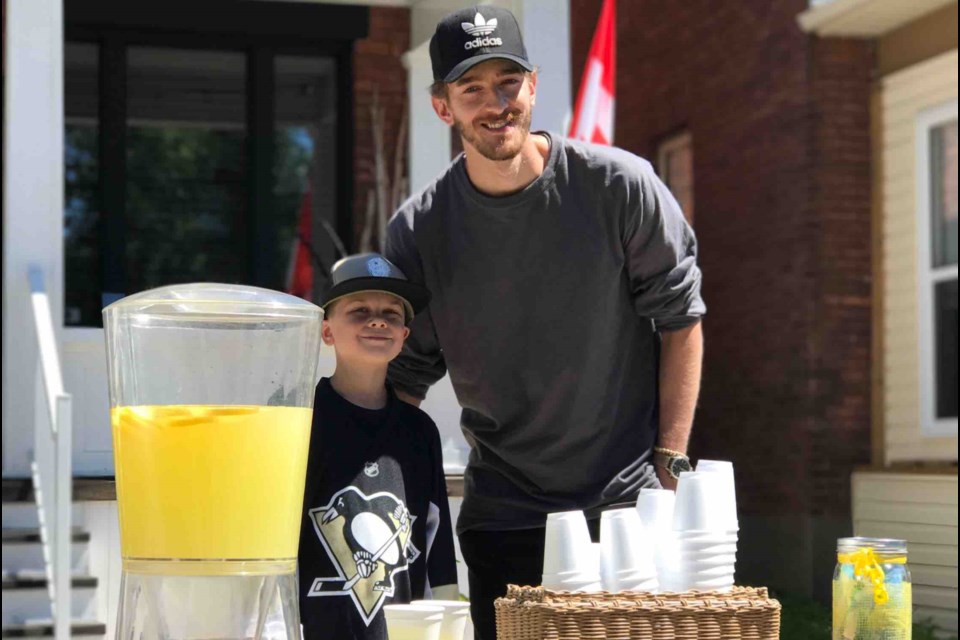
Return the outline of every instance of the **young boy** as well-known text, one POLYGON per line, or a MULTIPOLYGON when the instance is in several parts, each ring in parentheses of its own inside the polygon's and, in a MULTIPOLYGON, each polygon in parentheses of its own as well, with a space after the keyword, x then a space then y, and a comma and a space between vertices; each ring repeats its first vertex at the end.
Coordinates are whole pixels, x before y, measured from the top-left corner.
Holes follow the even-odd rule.
POLYGON ((398 398, 386 383, 387 364, 398 355, 409 332, 406 324, 430 301, 427 289, 408 281, 398 268, 378 254, 352 255, 337 262, 332 269, 333 286, 321 302, 326 314, 322 326, 322 341, 336 350, 336 369, 333 377, 320 380, 316 391, 299 551, 300 607, 305 639, 326 638, 387 639, 383 605, 423 598, 456 599, 458 593, 452 531, 437 427, 425 413, 398 398))

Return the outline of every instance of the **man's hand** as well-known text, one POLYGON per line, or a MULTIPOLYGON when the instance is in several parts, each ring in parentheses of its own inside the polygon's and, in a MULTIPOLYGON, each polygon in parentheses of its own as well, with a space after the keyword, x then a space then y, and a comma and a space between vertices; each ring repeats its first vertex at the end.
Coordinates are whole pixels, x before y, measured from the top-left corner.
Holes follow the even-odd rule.
POLYGON ((655 468, 658 479, 662 487, 669 490, 676 491, 677 483, 677 479, 673 478, 665 468, 655 464, 655 468))

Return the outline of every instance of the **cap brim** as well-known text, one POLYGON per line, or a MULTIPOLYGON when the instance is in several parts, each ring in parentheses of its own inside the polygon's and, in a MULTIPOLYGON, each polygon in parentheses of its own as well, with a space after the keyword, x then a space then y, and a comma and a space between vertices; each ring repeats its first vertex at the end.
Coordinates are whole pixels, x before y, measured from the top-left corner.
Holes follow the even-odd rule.
POLYGON ((430 293, 426 288, 418 284, 396 278, 374 277, 367 278, 353 278, 331 288, 321 302, 321 307, 325 308, 333 302, 348 295, 360 292, 369 291, 383 292, 397 296, 405 302, 406 311, 411 317, 421 312, 428 305, 430 298, 430 293))
POLYGON ((475 56, 462 61, 453 68, 446 76, 443 81, 446 83, 454 82, 459 78, 468 70, 476 65, 489 60, 498 59, 505 59, 517 63, 527 71, 533 71, 534 67, 530 62, 516 55, 504 53, 488 53, 475 56))

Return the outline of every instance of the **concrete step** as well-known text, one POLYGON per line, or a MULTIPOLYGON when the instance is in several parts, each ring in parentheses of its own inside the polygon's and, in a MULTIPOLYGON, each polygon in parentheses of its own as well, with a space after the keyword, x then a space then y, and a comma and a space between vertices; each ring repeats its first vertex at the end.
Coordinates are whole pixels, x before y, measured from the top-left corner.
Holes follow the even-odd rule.
MULTIPOLYGON (((28 621, 22 624, 3 624, 1 638, 30 638, 34 639, 47 638, 52 638, 54 633, 52 620, 48 618, 28 621)), ((106 624, 91 620, 74 620, 71 624, 71 638, 99 638, 106 635, 107 629, 106 624)))
MULTIPOLYGON (((4 501, 2 504, 2 524, 3 528, 37 528, 39 525, 39 521, 36 504, 32 502, 12 502, 4 501)), ((83 523, 83 506, 75 502, 72 506, 71 515, 73 523, 83 523)))
MULTIPOLYGON (((5 598, 8 591, 41 589, 46 590, 48 581, 44 572, 40 570, 22 571, 15 574, 4 575, 2 579, 2 590, 5 598)), ((84 575, 75 575, 71 577, 71 587, 74 589, 92 589, 97 587, 97 578, 92 576, 84 575)))
MULTIPOLYGON (((2 576, 2 625, 22 625, 31 620, 41 620, 51 618, 50 603, 46 577, 41 571, 26 571, 2 576)), ((96 605, 97 579, 92 576, 73 576, 71 583, 71 618, 81 620, 91 620, 97 616, 96 605)))
MULTIPOLYGON (((3 528, 2 533, 2 567, 5 575, 28 570, 39 570, 45 567, 44 550, 41 542, 39 528, 3 528)), ((70 566, 72 573, 86 573, 89 567, 88 554, 89 533, 78 528, 74 528, 72 537, 70 566)))
MULTIPOLYGON (((2 568, 5 574, 15 574, 20 571, 33 570, 39 570, 45 567, 45 562, 42 544, 38 542, 32 543, 9 543, 4 542, 2 548, 2 568)), ((89 572, 89 549, 86 542, 76 542, 71 545, 70 556, 71 574, 84 574, 89 572)))
MULTIPOLYGON (((40 532, 38 527, 4 527, 2 530, 2 545, 25 544, 39 544, 41 541, 40 532)), ((79 528, 75 527, 72 530, 72 543, 86 543, 90 541, 90 534, 79 528)))

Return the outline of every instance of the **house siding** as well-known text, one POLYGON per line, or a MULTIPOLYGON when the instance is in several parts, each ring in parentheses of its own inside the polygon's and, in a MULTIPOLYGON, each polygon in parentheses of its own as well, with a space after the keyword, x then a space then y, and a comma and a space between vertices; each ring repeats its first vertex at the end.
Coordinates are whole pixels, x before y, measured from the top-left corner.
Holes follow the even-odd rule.
POLYGON ((881 145, 876 151, 881 167, 882 282, 883 360, 883 447, 885 464, 918 461, 948 462, 957 460, 958 437, 929 437, 921 434, 920 415, 918 287, 916 197, 916 118, 921 111, 958 98, 957 49, 880 79, 881 145))
POLYGON ((854 534, 861 536, 898 538, 908 540, 908 558, 913 580, 914 621, 931 621, 942 630, 956 633, 958 629, 958 595, 957 591, 958 561, 957 537, 958 533, 958 479, 956 475, 935 475, 859 472, 852 475, 854 534))

